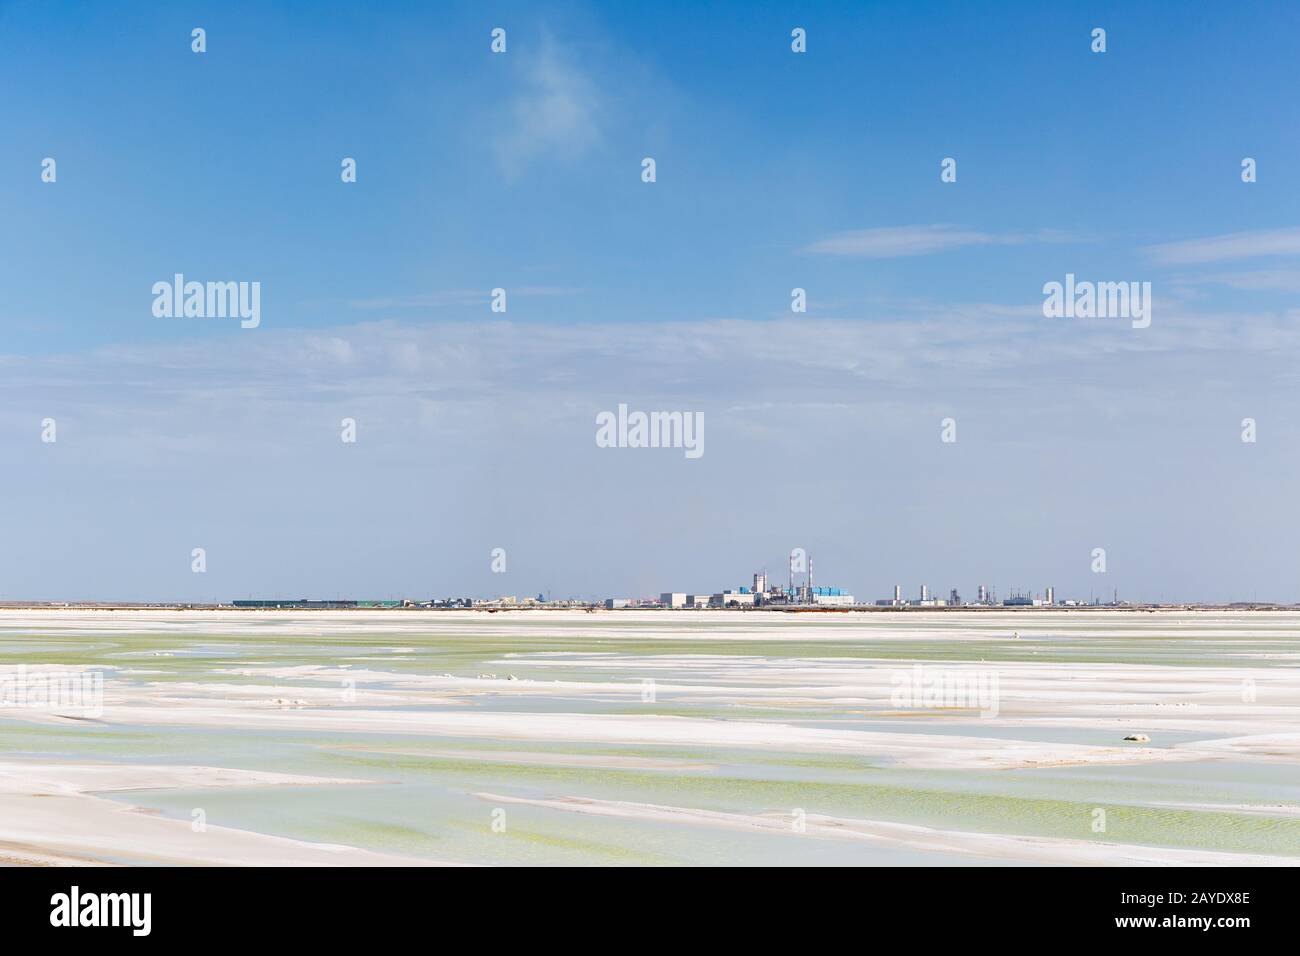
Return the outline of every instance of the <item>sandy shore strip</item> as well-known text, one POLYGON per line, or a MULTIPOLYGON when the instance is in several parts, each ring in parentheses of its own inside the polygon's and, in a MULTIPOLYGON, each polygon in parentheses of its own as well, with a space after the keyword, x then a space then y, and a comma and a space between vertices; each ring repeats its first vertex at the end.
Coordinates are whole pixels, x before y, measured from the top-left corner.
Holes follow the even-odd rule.
POLYGON ((0 762, 0 863, 35 865, 100 865, 121 862, 186 865, 273 866, 365 866, 438 865, 429 861, 333 844, 312 843, 212 825, 197 831, 191 821, 169 818, 94 794, 138 790, 345 785, 369 782, 210 767, 7 761, 0 762))
POLYGON ((1102 609, 1019 610, 1011 609, 973 610, 956 619, 951 611, 880 612, 868 610, 829 615, 674 610, 664 611, 500 610, 489 615, 479 611, 437 610, 268 610, 40 608, 0 608, 0 635, 67 631, 106 635, 141 632, 182 635, 242 634, 315 637, 366 631, 394 635, 394 646, 402 645, 401 634, 463 633, 467 627, 484 636, 517 635, 521 628, 543 634, 558 626, 581 625, 584 631, 605 638, 645 638, 648 629, 667 624, 707 628, 711 640, 842 640, 849 636, 907 641, 940 638, 983 642, 1004 639, 1015 631, 1025 641, 1069 629, 1070 633, 1090 639, 1123 639, 1154 627, 1174 629, 1200 639, 1232 639, 1244 634, 1291 636, 1300 625, 1300 612, 1166 609, 1146 612, 1102 609), (215 617, 222 623, 215 631, 211 624, 215 617))
POLYGON ((1082 840, 945 830, 917 825, 845 818, 809 813, 804 819, 804 832, 795 832, 791 814, 745 814, 620 801, 577 798, 532 799, 480 792, 474 795, 490 803, 518 804, 591 815, 725 829, 763 832, 800 838, 850 840, 903 849, 960 854, 1032 864, 1078 866, 1300 866, 1300 858, 1098 842, 1082 840))

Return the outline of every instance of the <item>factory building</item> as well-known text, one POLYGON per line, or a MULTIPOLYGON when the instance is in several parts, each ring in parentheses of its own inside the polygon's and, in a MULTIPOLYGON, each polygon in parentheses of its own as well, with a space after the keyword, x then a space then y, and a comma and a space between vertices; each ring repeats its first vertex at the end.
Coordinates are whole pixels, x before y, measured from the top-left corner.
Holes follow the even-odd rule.
POLYGON ((747 588, 743 587, 737 590, 727 590, 711 596, 710 606, 722 608, 737 606, 755 606, 757 595, 747 588))
POLYGON ((816 605, 849 606, 856 604, 855 597, 839 588, 831 587, 814 587, 809 590, 809 603, 816 605))
POLYGON ((900 596, 900 604, 906 603, 907 606, 914 607, 942 607, 947 605, 947 602, 943 599, 931 596, 929 589, 927 585, 920 586, 920 595, 919 599, 906 602, 901 602, 901 590, 897 585, 895 588, 895 594, 900 596))
POLYGON ((893 597, 889 598, 876 600, 875 605, 879 607, 902 607, 905 603, 902 597, 902 592, 901 585, 896 584, 893 589, 893 597))
POLYGON ((707 594, 665 592, 660 595, 660 604, 665 607, 711 608, 726 608, 772 606, 821 605, 851 606, 857 603, 855 597, 840 588, 813 585, 812 561, 810 556, 807 561, 806 583, 796 585, 794 580, 795 562, 791 560, 791 574, 789 587, 771 583, 765 570, 754 571, 749 585, 707 594))

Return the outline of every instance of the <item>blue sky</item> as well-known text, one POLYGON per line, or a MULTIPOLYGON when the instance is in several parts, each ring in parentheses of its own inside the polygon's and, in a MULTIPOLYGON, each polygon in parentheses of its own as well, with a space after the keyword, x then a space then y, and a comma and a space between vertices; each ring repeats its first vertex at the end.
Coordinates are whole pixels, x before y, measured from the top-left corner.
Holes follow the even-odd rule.
POLYGON ((725 587, 765 564, 776 577, 791 546, 813 551, 824 580, 874 598, 898 583, 973 593, 976 584, 1161 598, 1300 600, 1293 560, 1300 212, 1291 174, 1300 146, 1294 44, 1300 13, 1290 4, 1212 5, 1186 17, 1167 4, 462 4, 215 4, 119 5, 0 2, 0 81, 7 93, 0 130, 0 437, 7 516, 0 582, 5 597, 227 598, 249 594, 648 593, 725 587), (595 448, 593 416, 618 404, 704 411, 709 451, 697 462, 666 451, 595 448), (1041 287, 1070 273, 1095 280, 1152 282, 1153 325, 1043 319, 1041 287), (263 325, 153 317, 149 287, 179 271, 194 279, 261 281, 263 325), (490 574, 488 552, 499 545, 512 556, 507 575, 490 574), (343 415, 361 423, 355 447, 337 440, 343 415), (209 573, 189 573, 193 546, 209 548, 209 573), (1093 546, 1108 547, 1108 575, 1089 572, 1093 546), (488 311, 490 288, 509 290, 508 314, 488 311), (956 417, 958 443, 939 443, 939 421, 956 417), (491 55, 489 32, 505 27, 509 52, 491 55), (342 157, 358 160, 358 183, 340 183, 342 157), (794 286, 808 289, 808 313, 790 314, 794 286), (58 443, 39 442, 44 417, 59 421, 58 443), (1245 416, 1259 421, 1258 443, 1239 441, 1245 416), (793 27, 808 30, 808 53, 790 52, 793 27), (957 183, 939 182, 942 158, 957 159, 957 183), (1107 29, 1107 52, 1090 52, 1090 30, 1107 29), (207 29, 207 53, 190 52, 193 27, 207 29), (1258 161, 1258 182, 1241 182, 1242 157, 1258 161), (640 182, 644 156, 656 158, 657 183, 640 182), (45 156, 57 159, 58 182, 40 182, 45 156))

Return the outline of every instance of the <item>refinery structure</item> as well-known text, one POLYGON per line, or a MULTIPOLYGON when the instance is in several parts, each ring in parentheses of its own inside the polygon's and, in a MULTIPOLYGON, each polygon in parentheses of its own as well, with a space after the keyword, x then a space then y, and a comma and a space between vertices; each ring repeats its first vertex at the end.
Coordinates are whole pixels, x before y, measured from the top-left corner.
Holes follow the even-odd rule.
POLYGON ((792 578, 787 585, 771 584, 765 572, 754 572, 751 585, 715 592, 662 592, 657 598, 606 598, 603 603, 606 609, 665 608, 669 609, 784 608, 816 608, 901 609, 1057 607, 1062 608, 1128 606, 1116 597, 1108 602, 1095 598, 1085 602, 1072 599, 1056 600, 1054 588, 1049 586, 1037 594, 1014 591, 1006 598, 998 599, 995 589, 980 585, 975 600, 964 600, 954 587, 945 597, 931 592, 928 586, 922 584, 914 596, 904 598, 901 585, 894 585, 893 596, 869 602, 860 602, 844 588, 813 585, 810 573, 804 583, 796 584, 792 578))
MULTIPOLYGON (((875 600, 876 607, 953 607, 968 608, 991 607, 1072 607, 1089 606, 1087 603, 1070 599, 1056 600, 1054 587, 1048 586, 1038 595, 1013 591, 1007 598, 999 600, 994 589, 984 585, 978 586, 976 599, 969 601, 963 600, 955 588, 950 590, 946 598, 932 594, 927 585, 920 585, 918 598, 903 599, 901 586, 895 585, 892 598, 875 600)), ((1115 599, 1104 606, 1116 606, 1120 604, 1117 594, 1115 599)), ((1100 600, 1094 597, 1091 606, 1103 606, 1100 600)))
POLYGON ((720 591, 694 593, 686 591, 663 592, 656 598, 606 598, 603 603, 607 609, 657 608, 674 609, 732 609, 765 608, 773 609, 890 608, 973 608, 1122 606, 1116 592, 1113 601, 1103 603, 1098 597, 1088 602, 1056 599, 1054 587, 1049 586, 1037 594, 1013 590, 1009 597, 999 600, 996 589, 979 584, 975 600, 963 600, 956 588, 950 589, 946 597, 932 593, 927 585, 922 584, 914 597, 904 598, 901 585, 894 585, 892 597, 861 603, 847 589, 814 584, 813 559, 800 548, 791 553, 788 578, 785 584, 773 583, 765 570, 754 572, 750 585, 720 591))
MULTIPOLYGON (((788 583, 784 585, 771 583, 765 570, 753 573, 751 585, 710 593, 662 592, 657 605, 668 608, 706 608, 852 606, 857 603, 853 595, 838 587, 816 586, 813 582, 813 564, 811 556, 807 557, 803 584, 796 584, 796 568, 804 562, 801 555, 791 559, 788 583)), ((607 599, 606 608, 631 607, 632 602, 622 599, 607 599)))
MULTIPOLYGON (((685 609, 769 608, 774 609, 868 608, 900 608, 1059 607, 1087 606, 1072 600, 1056 602, 1054 588, 1049 585, 1039 596, 1015 591, 1006 599, 999 601, 995 589, 980 584, 975 601, 964 601, 954 587, 945 598, 931 593, 927 585, 920 585, 918 596, 904 599, 901 585, 894 585, 892 597, 869 602, 860 602, 844 588, 814 584, 814 559, 800 548, 790 554, 789 574, 785 584, 773 583, 765 570, 754 572, 750 585, 714 592, 695 593, 684 591, 662 592, 658 598, 606 598, 603 605, 608 609, 652 608, 685 609)), ((1118 606, 1118 596, 1109 606, 1118 606)))

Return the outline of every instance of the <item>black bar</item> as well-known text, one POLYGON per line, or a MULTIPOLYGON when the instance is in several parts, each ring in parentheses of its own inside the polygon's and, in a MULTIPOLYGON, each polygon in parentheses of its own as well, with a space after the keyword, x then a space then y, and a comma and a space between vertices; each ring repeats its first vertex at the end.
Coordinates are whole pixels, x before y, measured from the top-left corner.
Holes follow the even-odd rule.
POLYGON ((869 949, 893 937, 1000 947, 1016 939, 1066 947, 1097 939, 1184 943, 1195 938, 1216 946, 1295 939, 1294 872, 1284 869, 851 868, 829 869, 612 869, 418 868, 408 869, 0 868, 0 912, 8 943, 109 940, 131 944, 197 942, 205 944, 367 945, 412 934, 432 942, 431 929, 448 946, 454 938, 531 948, 585 940, 621 946, 693 925, 700 939, 762 940, 771 932, 803 934, 809 943, 842 932, 869 949), (69 895, 74 884, 84 908, 87 895, 150 893, 148 935, 134 935, 144 913, 119 906, 122 926, 51 926, 55 894, 69 895))

